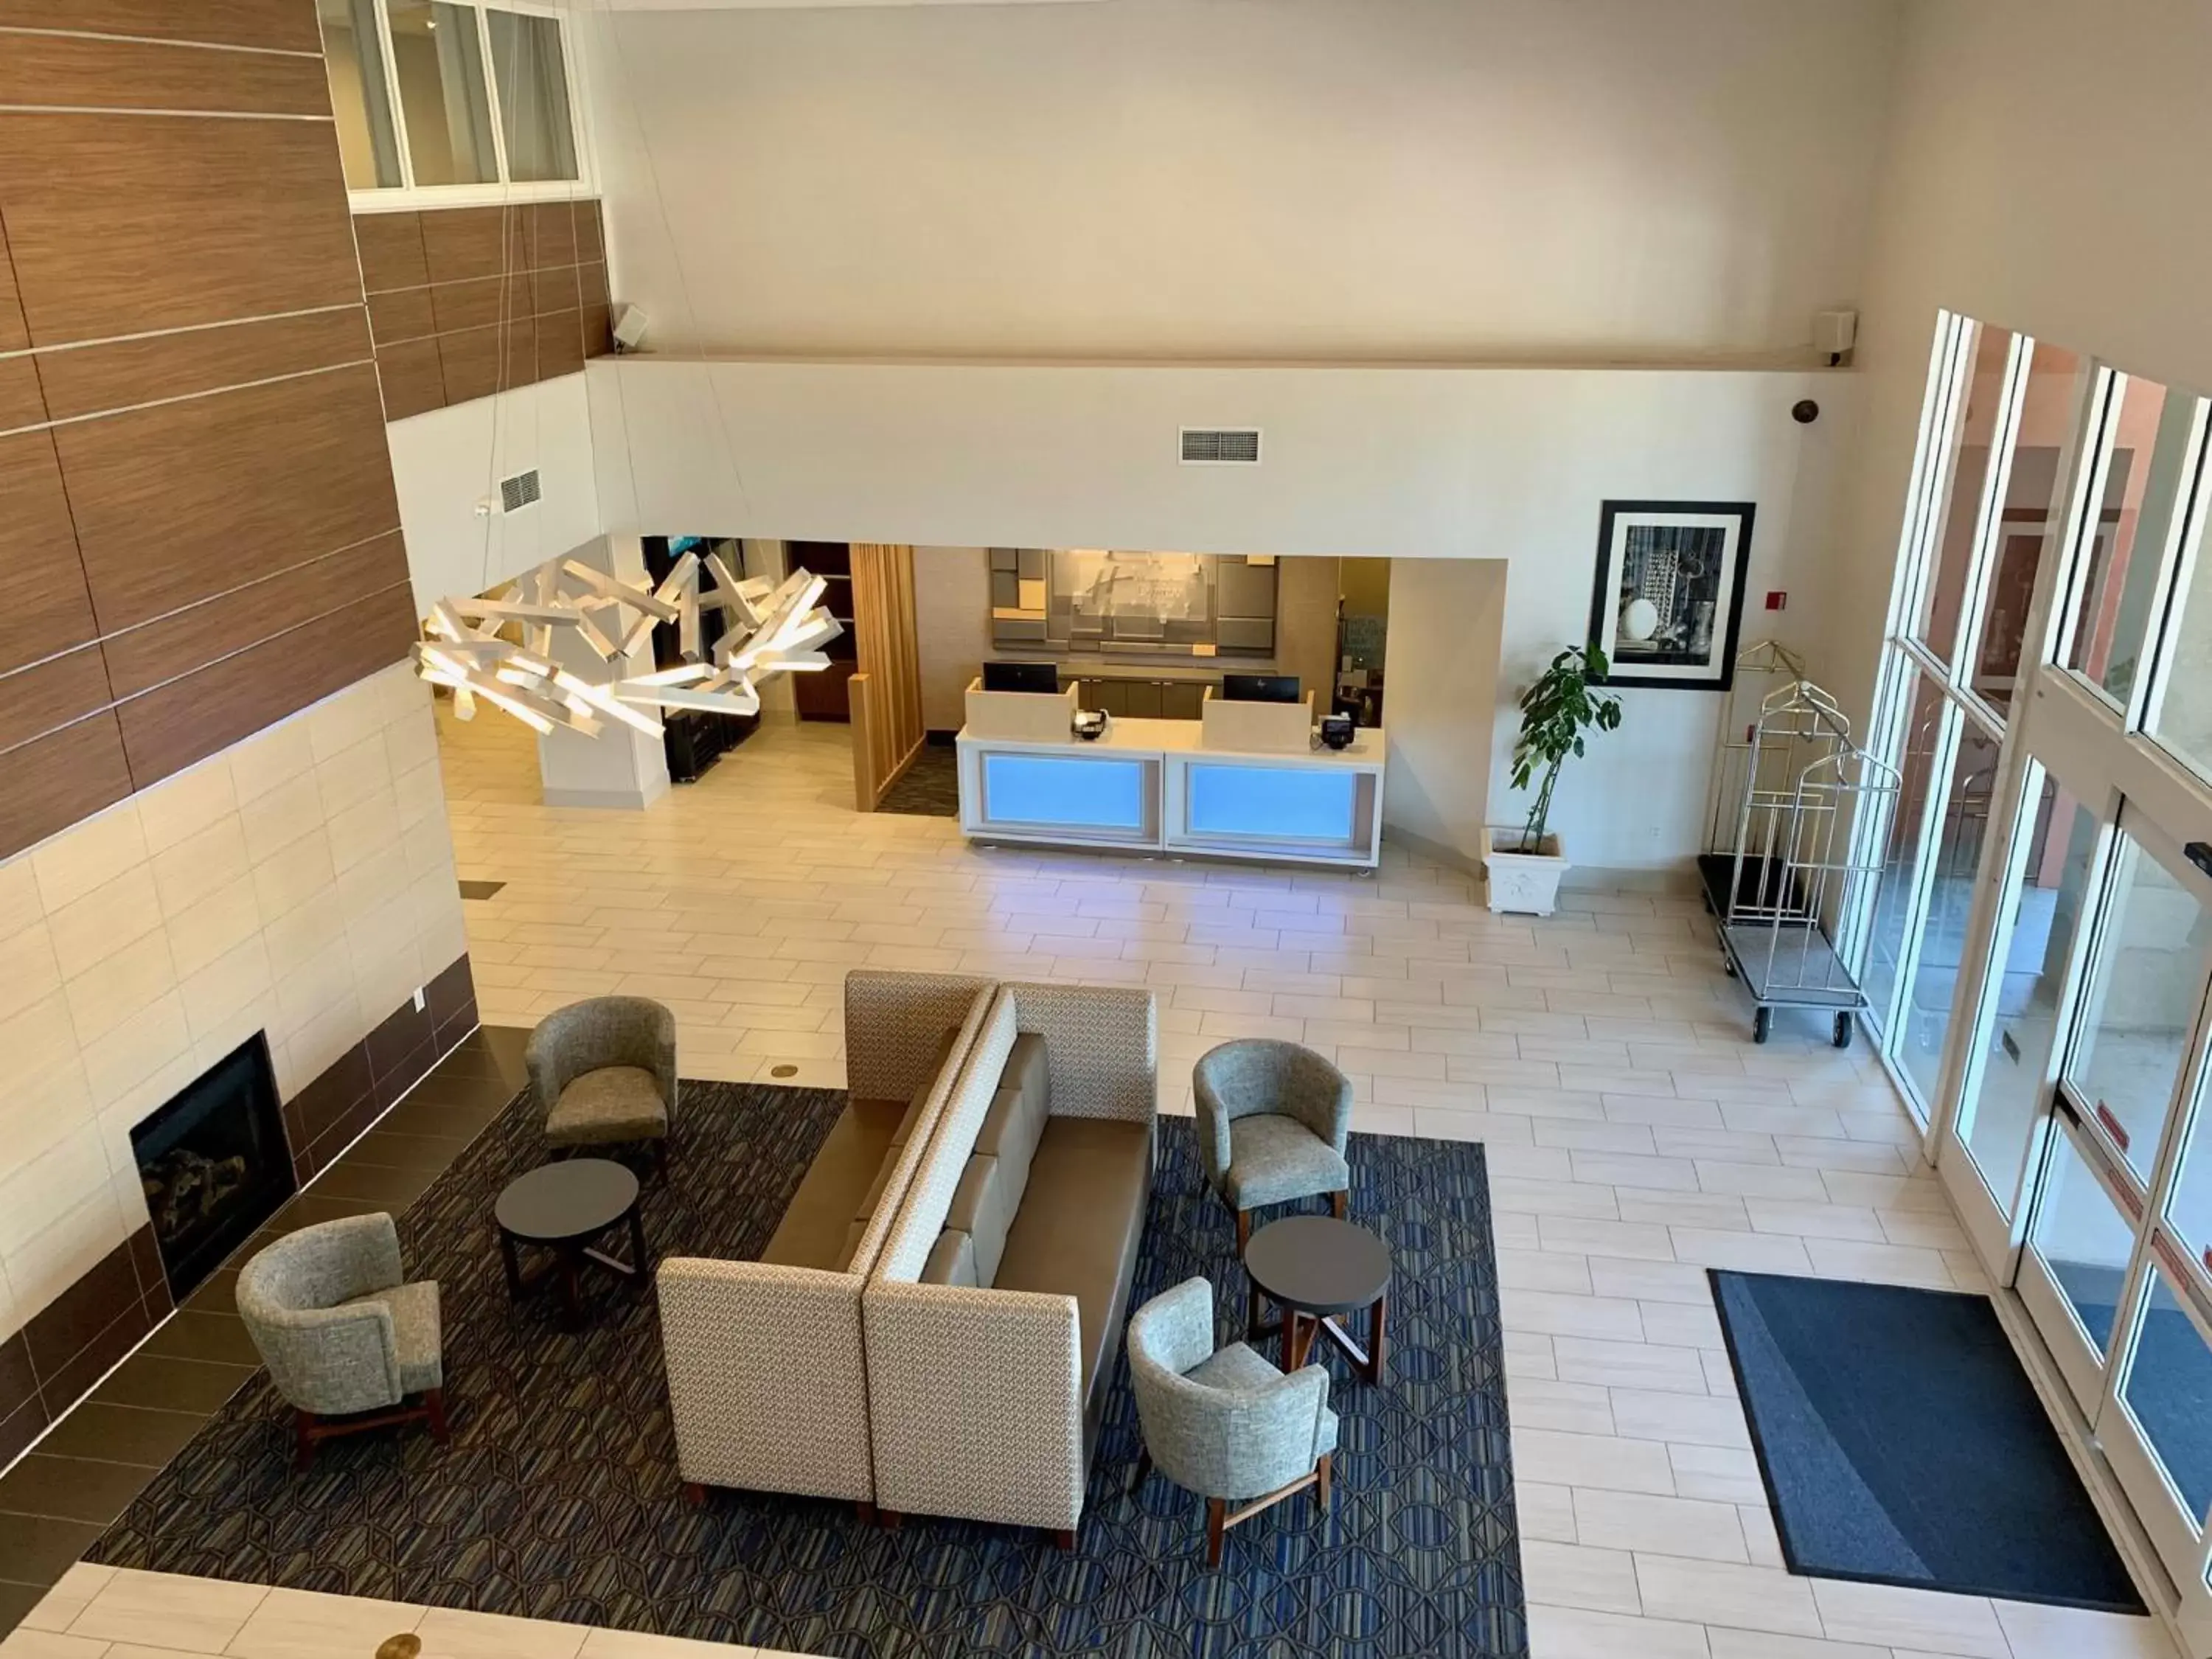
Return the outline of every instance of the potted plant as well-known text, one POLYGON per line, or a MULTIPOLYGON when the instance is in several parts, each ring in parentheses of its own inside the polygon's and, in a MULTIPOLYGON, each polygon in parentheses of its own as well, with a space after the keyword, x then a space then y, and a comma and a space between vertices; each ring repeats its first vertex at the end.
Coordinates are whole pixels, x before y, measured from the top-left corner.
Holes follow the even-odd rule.
POLYGON ((1607 654, 1594 644, 1560 651, 1519 701, 1522 720, 1512 754, 1511 787, 1519 791, 1536 783, 1536 793, 1525 823, 1519 830, 1484 829, 1483 848, 1489 907, 1494 912, 1553 913, 1559 883, 1570 864, 1547 822, 1556 784, 1566 759, 1584 756, 1586 734, 1592 729, 1613 731, 1621 723, 1620 699, 1591 690, 1590 681, 1608 672, 1607 654))

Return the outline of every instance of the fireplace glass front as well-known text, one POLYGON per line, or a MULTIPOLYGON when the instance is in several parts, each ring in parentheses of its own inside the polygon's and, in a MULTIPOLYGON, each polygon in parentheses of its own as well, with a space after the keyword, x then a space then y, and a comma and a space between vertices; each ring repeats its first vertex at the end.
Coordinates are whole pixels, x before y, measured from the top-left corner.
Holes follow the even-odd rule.
POLYGON ((265 1035, 258 1032, 131 1132, 145 1198, 173 1300, 181 1301, 296 1191, 296 1183, 265 1035))

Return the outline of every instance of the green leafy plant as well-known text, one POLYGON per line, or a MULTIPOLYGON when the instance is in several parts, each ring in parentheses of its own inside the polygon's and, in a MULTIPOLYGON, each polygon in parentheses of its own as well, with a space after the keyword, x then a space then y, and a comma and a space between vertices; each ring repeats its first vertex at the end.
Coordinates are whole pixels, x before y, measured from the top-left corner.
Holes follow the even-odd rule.
POLYGON ((1540 852, 1555 786, 1566 759, 1585 755, 1585 734, 1591 729, 1614 731, 1621 721, 1621 707, 1618 697, 1591 691, 1589 680, 1604 677, 1610 668, 1604 651, 1595 645, 1560 651, 1519 701, 1522 720, 1512 754, 1512 787, 1522 790, 1540 777, 1518 850, 1523 853, 1540 852))

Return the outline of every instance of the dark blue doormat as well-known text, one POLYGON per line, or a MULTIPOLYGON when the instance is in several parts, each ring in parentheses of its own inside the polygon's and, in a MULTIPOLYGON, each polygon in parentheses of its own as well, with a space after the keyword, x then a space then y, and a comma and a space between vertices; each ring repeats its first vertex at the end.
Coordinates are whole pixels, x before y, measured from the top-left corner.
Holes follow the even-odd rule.
MULTIPOLYGON (((1496 1270, 1482 1147, 1355 1133, 1350 1143, 1352 1218, 1382 1232, 1394 1252, 1389 1375, 1380 1389, 1356 1382, 1333 1355, 1330 1404, 1341 1416, 1333 1513, 1323 1522, 1305 1497, 1277 1506, 1233 1531, 1219 1571, 1205 1568, 1203 1500, 1158 1476, 1127 1495, 1140 1439, 1124 1359, 1118 1366, 1074 1553, 1031 1530, 912 1516, 897 1533, 861 1523, 849 1505, 770 1494, 719 1492, 695 1509, 681 1495, 652 1298, 594 1282, 590 1328, 562 1332, 550 1298, 510 1304, 489 1218, 501 1188, 544 1158, 540 1121, 524 1095, 399 1218, 410 1270, 441 1282, 452 1444, 421 1434, 364 1434, 327 1444, 304 1475, 290 1470, 289 1418, 264 1373, 245 1385, 126 1510, 92 1552, 110 1565, 580 1623, 851 1659, 1109 1656, 1120 1659, 1526 1659, 1528 1645, 1514 1513, 1496 1270)), ((757 1257, 844 1099, 840 1091, 685 1082, 665 1180, 646 1185, 643 1225, 653 1253, 757 1257)), ((1229 1214, 1206 1190, 1192 1120, 1167 1117, 1133 1295, 1145 1298, 1196 1273, 1212 1279, 1223 1322, 1241 1316, 1245 1292, 1229 1214)))
POLYGON ((1954 1292, 1713 1270, 1709 1278, 1788 1568, 1793 1573, 2134 1613, 2146 1611, 1986 1297, 1954 1292))

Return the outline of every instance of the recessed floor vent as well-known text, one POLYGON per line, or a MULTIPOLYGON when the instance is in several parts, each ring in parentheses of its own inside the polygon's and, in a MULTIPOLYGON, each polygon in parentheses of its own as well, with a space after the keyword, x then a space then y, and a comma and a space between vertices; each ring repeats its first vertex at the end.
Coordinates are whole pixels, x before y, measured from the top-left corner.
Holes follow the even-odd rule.
POLYGON ((541 499, 539 472, 535 468, 501 481, 500 487, 502 513, 513 513, 541 499))
POLYGON ((1257 428, 1184 428, 1180 430, 1182 463, 1197 465, 1258 465, 1261 459, 1261 431, 1257 428))

